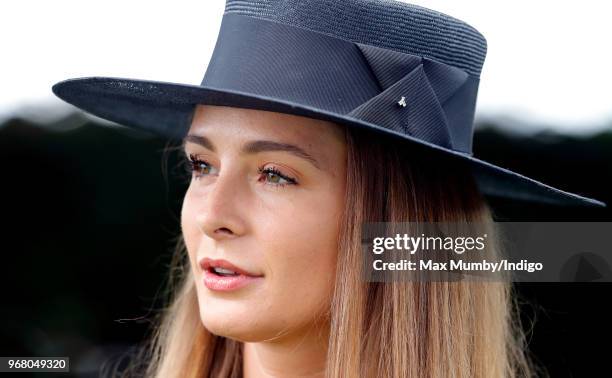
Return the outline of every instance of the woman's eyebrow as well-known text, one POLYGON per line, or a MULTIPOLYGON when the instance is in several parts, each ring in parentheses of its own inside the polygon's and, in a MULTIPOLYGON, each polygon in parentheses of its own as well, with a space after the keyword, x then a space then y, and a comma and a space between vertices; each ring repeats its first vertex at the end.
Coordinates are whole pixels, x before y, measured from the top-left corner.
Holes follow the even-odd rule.
MULTIPOLYGON (((254 141, 249 141, 243 145, 241 151, 242 153, 251 154, 268 151, 284 151, 306 160, 318 169, 321 169, 318 161, 311 155, 298 146, 291 144, 267 140, 258 140, 254 141)), ((184 138, 183 146, 188 142, 194 143, 202 146, 214 152, 216 152, 214 145, 207 137, 201 135, 189 134, 184 138)))

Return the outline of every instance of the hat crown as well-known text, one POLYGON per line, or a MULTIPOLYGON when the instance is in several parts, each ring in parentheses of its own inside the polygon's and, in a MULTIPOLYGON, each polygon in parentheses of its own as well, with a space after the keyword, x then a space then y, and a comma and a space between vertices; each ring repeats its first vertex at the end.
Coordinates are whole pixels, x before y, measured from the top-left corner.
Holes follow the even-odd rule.
POLYGON ((225 13, 233 13, 265 19, 330 35, 356 43, 360 43, 424 57, 459 68, 471 75, 479 77, 486 57, 487 43, 483 35, 473 27, 463 21, 443 13, 416 5, 392 0, 226 0, 225 13))

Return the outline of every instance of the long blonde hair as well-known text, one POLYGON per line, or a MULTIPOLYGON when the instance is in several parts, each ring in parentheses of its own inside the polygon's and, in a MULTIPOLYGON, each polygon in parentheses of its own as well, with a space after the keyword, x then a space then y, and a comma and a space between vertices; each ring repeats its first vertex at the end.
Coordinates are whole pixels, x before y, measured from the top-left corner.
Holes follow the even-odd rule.
MULTIPOLYGON (((326 377, 528 377, 536 374, 526 349, 524 334, 521 329, 518 306, 510 282, 365 282, 361 277, 361 226, 363 222, 376 221, 399 222, 414 221, 493 222, 492 211, 479 191, 467 165, 419 146, 399 143, 390 138, 357 128, 345 128, 348 154, 347 159, 346 204, 339 239, 338 259, 334 293, 329 310, 331 324, 326 373, 326 377)), ((158 378, 189 377, 242 377, 242 358, 241 343, 209 333, 201 323, 194 279, 183 240, 179 235, 168 282, 168 305, 154 320, 150 337, 122 373, 123 377, 142 376, 158 378)))

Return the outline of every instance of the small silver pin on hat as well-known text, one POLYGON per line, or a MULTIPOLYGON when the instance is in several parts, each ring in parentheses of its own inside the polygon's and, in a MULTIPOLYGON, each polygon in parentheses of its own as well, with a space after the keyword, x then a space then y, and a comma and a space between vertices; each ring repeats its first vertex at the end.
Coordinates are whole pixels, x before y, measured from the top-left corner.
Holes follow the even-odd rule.
POLYGON ((399 100, 397 104, 402 107, 406 107, 407 103, 406 105, 405 97, 403 95, 400 100, 399 100))

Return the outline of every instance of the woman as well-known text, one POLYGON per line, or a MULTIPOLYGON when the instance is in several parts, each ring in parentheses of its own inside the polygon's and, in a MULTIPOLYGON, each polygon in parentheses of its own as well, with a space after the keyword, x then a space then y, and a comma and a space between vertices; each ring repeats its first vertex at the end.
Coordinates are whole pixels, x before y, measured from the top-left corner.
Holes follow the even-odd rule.
POLYGON ((167 308, 159 317, 150 342, 124 375, 155 377, 457 377, 531 376, 534 372, 527 355, 509 282, 436 281, 370 282, 362 278, 362 225, 367 222, 480 222, 489 224, 494 220, 485 195, 561 204, 604 205, 598 201, 565 192, 471 156, 474 111, 480 72, 486 51, 485 37, 463 22, 435 11, 404 3, 379 0, 318 1, 312 0, 228 1, 215 49, 201 86, 112 78, 80 78, 57 83, 52 90, 61 98, 100 117, 183 141, 182 148, 192 176, 184 201, 167 308))
POLYGON ((274 112, 203 105, 198 106, 184 147, 193 175, 182 206, 182 234, 172 272, 178 272, 176 293, 160 321, 151 345, 135 360, 147 377, 426 377, 466 376, 477 377, 527 376, 531 371, 507 282, 414 282, 368 283, 361 280, 361 237, 359 226, 362 221, 491 221, 491 213, 467 168, 441 155, 425 155, 418 149, 407 149, 389 140, 320 120, 274 112), (241 281, 214 273, 206 262, 226 260, 251 276, 241 281), (308 155, 269 143, 255 152, 242 152, 242 148, 256 140, 296 146, 308 155), (442 190, 450 186, 462 189, 454 191, 442 190), (439 163, 449 170, 435 170, 439 163))

